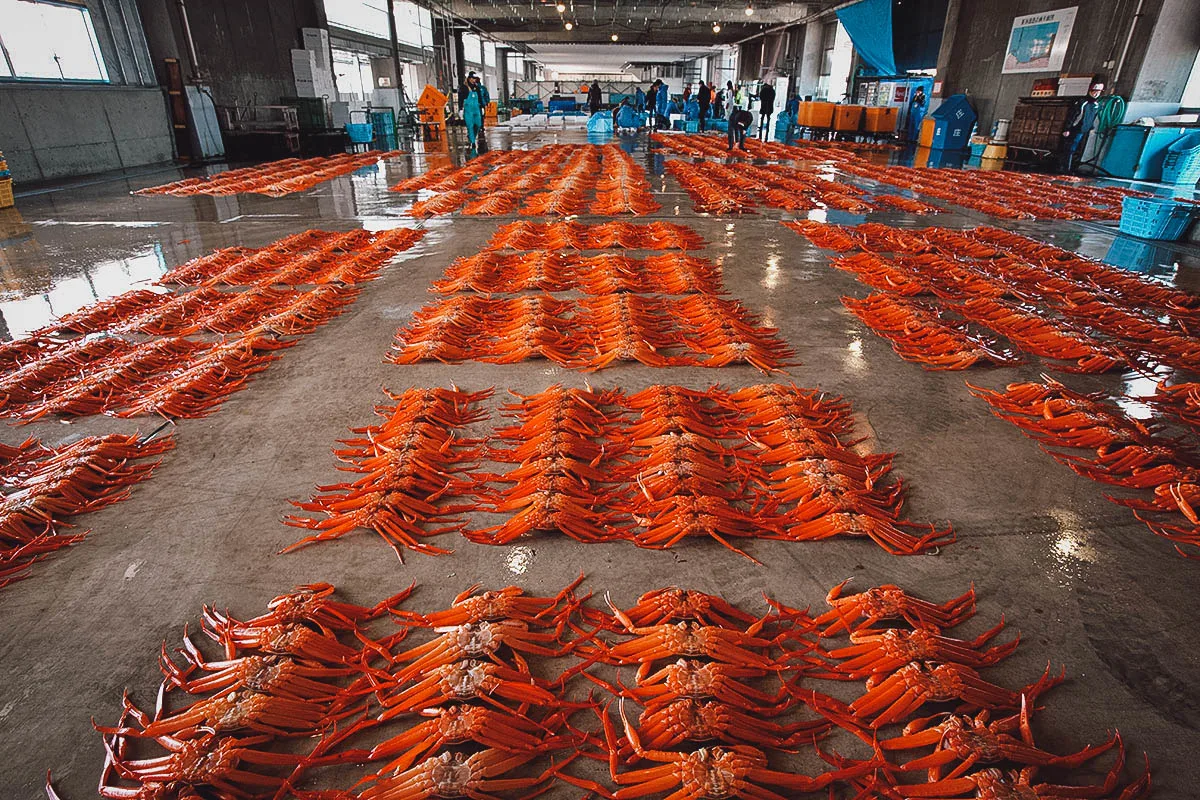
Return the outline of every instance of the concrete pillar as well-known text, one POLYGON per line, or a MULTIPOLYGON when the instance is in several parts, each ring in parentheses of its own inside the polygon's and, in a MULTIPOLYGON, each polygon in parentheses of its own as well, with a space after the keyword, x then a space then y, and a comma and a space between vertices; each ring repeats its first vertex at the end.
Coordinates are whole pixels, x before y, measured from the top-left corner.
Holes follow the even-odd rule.
POLYGON ((948 2, 941 43, 936 67, 935 86, 940 82, 941 86, 941 92, 936 91, 931 94, 931 99, 934 97, 941 98, 953 93, 949 89, 949 77, 948 72, 957 30, 961 0, 949 0, 948 2))
POLYGON ((455 71, 455 80, 454 87, 455 89, 465 83, 467 72, 463 36, 465 29, 457 27, 453 29, 453 47, 455 71))
POLYGON ((821 69, 823 36, 823 23, 819 20, 807 23, 804 27, 802 48, 797 73, 796 89, 798 97, 812 96, 815 92, 821 69))
POLYGON ((499 89, 498 94, 500 102, 505 105, 508 105, 510 101, 510 80, 508 70, 508 57, 513 49, 506 47, 497 47, 496 52, 498 81, 499 89))
POLYGON ((1183 97, 1200 45, 1200 18, 1193 0, 1163 0, 1162 6, 1139 63, 1135 63, 1138 42, 1135 34, 1126 57, 1117 91, 1132 82, 1127 119, 1136 119, 1143 116, 1157 116, 1175 113, 1183 97))

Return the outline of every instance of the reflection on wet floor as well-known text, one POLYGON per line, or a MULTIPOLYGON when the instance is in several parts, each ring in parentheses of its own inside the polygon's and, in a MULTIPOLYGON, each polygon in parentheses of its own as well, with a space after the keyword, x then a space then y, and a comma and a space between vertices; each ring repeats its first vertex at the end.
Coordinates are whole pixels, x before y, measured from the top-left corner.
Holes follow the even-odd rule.
MULTIPOLYGON (((338 229, 360 227, 372 230, 428 224, 406 216, 414 198, 387 193, 387 188, 412 175, 445 166, 463 164, 473 156, 453 131, 449 140, 401 143, 407 155, 363 168, 300 193, 279 198, 252 195, 175 197, 132 197, 127 192, 185 177, 218 174, 231 166, 213 165, 197 170, 170 169, 22 198, 17 208, 0 212, 0 339, 21 338, 56 317, 93 302, 151 282, 172 266, 220 247, 236 245, 261 246, 302 224, 338 229), (219 227, 237 222, 264 231, 261 240, 245 241, 245 225, 226 237, 219 227)), ((1200 266, 1200 252, 1186 244, 1141 240, 1117 234, 1114 225, 1047 220, 1006 222, 1001 226, 1183 289, 1200 292, 1200 279, 1190 267, 1200 266)), ((900 212, 851 213, 818 209, 798 216, 850 226, 873 220, 902 227, 962 227, 995 221, 964 208, 934 217, 918 217, 900 212)), ((664 153, 651 149, 647 134, 602 137, 643 160, 664 209, 655 216, 677 216, 690 213, 684 194, 666 180, 664 153)), ((501 128, 488 131, 490 149, 533 149, 547 145, 592 141, 583 130, 568 128, 501 128)), ((863 154, 872 163, 906 166, 919 162, 921 155, 911 149, 863 154)), ((767 290, 778 285, 783 253, 768 253, 762 283, 767 290)), ((729 220, 726 237, 732 243, 738 224, 754 224, 751 217, 729 220)), ((867 187, 869 182, 830 171, 825 177, 867 187)), ((767 220, 795 216, 760 208, 767 220)), ((889 186, 888 191, 912 197, 919 195, 889 186)), ((1104 181, 1116 185, 1132 185, 1125 181, 1104 181)), ((968 166, 954 161, 947 168, 968 166)))

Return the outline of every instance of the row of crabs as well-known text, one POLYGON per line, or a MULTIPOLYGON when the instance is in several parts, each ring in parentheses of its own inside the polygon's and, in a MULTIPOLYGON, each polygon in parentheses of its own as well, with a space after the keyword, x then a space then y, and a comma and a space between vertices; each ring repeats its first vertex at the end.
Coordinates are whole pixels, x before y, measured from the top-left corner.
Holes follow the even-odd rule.
MULTIPOLYGON (((1125 750, 1117 733, 1073 753, 1057 755, 1035 744, 1031 719, 1041 695, 1063 679, 1050 673, 1016 692, 986 681, 978 673, 1014 652, 1018 639, 994 645, 1004 621, 968 641, 945 633, 975 614, 974 590, 938 605, 889 584, 849 595, 843 582, 828 593, 829 610, 815 615, 768 598, 766 613, 758 617, 716 596, 672 587, 647 593, 628 609, 601 610, 578 592, 583 576, 553 597, 535 597, 516 587, 480 593, 472 586, 444 609, 423 614, 406 607, 413 587, 368 608, 340 601, 329 584, 303 586, 270 602, 266 613, 244 621, 205 606, 201 629, 221 650, 210 658, 185 630, 182 649, 161 651, 162 683, 154 711, 143 710, 127 694, 117 723, 98 727, 107 753, 98 791, 113 800, 294 799, 304 800, 422 800, 426 798, 536 796, 556 786, 578 786, 590 796, 623 799, 663 793, 679 800, 739 798, 767 800, 838 787, 861 798, 1143 798, 1150 789, 1149 770, 1124 783, 1125 750), (1099 783, 1047 783, 1037 779, 1040 768, 1054 767, 1067 776, 1108 752, 1115 754, 1099 783), (814 776, 789 766, 805 754, 823 759, 831 768, 814 776), (849 757, 817 744, 836 733, 863 757, 849 757), (849 703, 812 687, 817 680, 848 688, 849 703), (355 780, 353 764, 367 768, 348 789, 310 788, 355 780), (558 674, 549 660, 570 655, 578 660, 558 674), (390 633, 373 633, 382 616, 400 625, 390 633), (632 684, 620 678, 622 667, 636 668, 632 684), (628 705, 643 707, 635 725, 628 705)), ((48 797, 60 800, 48 779, 48 797)))
POLYGON ((823 208, 858 214, 887 209, 897 209, 918 214, 942 213, 943 209, 909 198, 883 194, 867 199, 863 190, 850 184, 831 180, 832 176, 794 167, 776 166, 735 165, 711 162, 690 163, 672 160, 667 163, 666 169, 680 184, 692 199, 694 210, 703 213, 728 214, 753 213, 758 206, 793 211, 805 211, 823 208))
POLYGON ((296 341, 293 337, 308 334, 342 314, 361 293, 360 284, 375 279, 388 259, 418 243, 424 234, 420 230, 398 229, 376 233, 305 231, 256 250, 231 248, 189 261, 168 273, 159 284, 194 288, 179 292, 137 289, 93 303, 60 318, 23 339, 0 344, 0 415, 35 420, 49 415, 79 416, 103 413, 124 416, 155 414, 171 418, 193 418, 211 413, 296 341), (219 341, 202 334, 221 334, 219 341))
POLYGON ((366 153, 346 153, 302 160, 293 158, 270 162, 258 166, 222 171, 209 176, 188 178, 166 184, 148 187, 132 192, 136 195, 164 195, 177 196, 210 195, 222 196, 251 193, 277 197, 305 190, 336 177, 404 154, 400 151, 370 151, 366 153))
POLYGON ((853 410, 842 398, 791 385, 763 384, 732 391, 713 386, 705 392, 659 384, 635 393, 556 386, 502 405, 501 412, 514 423, 492 429, 486 439, 470 437, 466 427, 489 419, 483 403, 492 393, 442 389, 413 389, 391 396, 396 403, 376 408, 383 423, 355 429, 334 453, 355 479, 320 487, 311 500, 294 504, 312 516, 292 515, 285 523, 315 532, 288 549, 339 538, 360 529, 373 530, 402 557, 404 548, 437 556, 451 551, 427 542, 430 537, 456 531, 475 543, 507 545, 539 531, 556 531, 583 543, 629 540, 641 547, 664 550, 688 538, 710 538, 734 552, 755 560, 735 543, 761 538, 795 542, 843 537, 869 539, 895 555, 915 555, 954 541, 953 530, 912 522, 902 515, 905 486, 890 477, 892 454, 866 454, 854 436, 853 410), (500 513, 507 517, 493 527, 469 528, 459 515, 468 512, 500 513), (494 472, 483 471, 484 460, 507 466, 494 472))
POLYGON ((1152 532, 1175 543, 1179 554, 1195 559, 1192 549, 1200 544, 1200 520, 1194 507, 1200 500, 1200 456, 1189 436, 1177 436, 1162 418, 1139 419, 1128 410, 1142 405, 1171 417, 1193 435, 1200 427, 1200 394, 1196 383, 1167 384, 1154 370, 1167 366, 1195 369, 1200 362, 1200 298, 1020 235, 992 228, 958 231, 936 228, 914 231, 871 223, 849 228, 808 221, 788 224, 823 248, 859 254, 834 259, 834 266, 850 271, 878 291, 863 300, 843 297, 843 304, 886 339, 901 356, 933 369, 961 369, 981 362, 1012 363, 1016 355, 942 315, 949 309, 966 320, 1001 333, 1022 350, 1050 360, 1046 365, 1066 372, 1101 372, 1132 367, 1155 378, 1155 393, 1147 398, 1115 397, 1077 392, 1055 380, 1011 384, 999 392, 967 384, 973 394, 987 402, 998 416, 1014 423, 1058 460, 1086 478, 1127 489, 1153 492, 1153 498, 1115 497, 1114 502, 1131 507, 1152 532), (918 304, 907 298, 921 296, 932 298, 918 304))
POLYGON ((1003 348, 990 331, 1007 338, 1019 351, 1047 359, 1050 367, 1063 371, 1094 373, 1133 368, 1151 377, 1161 365, 1191 370, 1200 369, 1200 297, 1012 232, 986 226, 962 231, 943 228, 909 230, 870 222, 850 229, 807 220, 784 223, 820 247, 842 253, 863 252, 834 259, 831 265, 849 272, 877 292, 863 299, 843 298, 843 303, 877 333, 891 341, 898 354, 929 369, 965 369, 977 364, 1012 364, 1018 360, 1017 353, 1003 348))
POLYGON ((68 519, 105 507, 128 497, 132 486, 148 478, 159 465, 160 460, 145 460, 164 453, 174 447, 174 439, 168 436, 143 440, 136 435, 110 435, 84 437, 56 447, 31 438, 14 446, 0 444, 0 588, 28 576, 32 565, 56 550, 82 541, 87 532, 67 533, 68 519))
POLYGON ((622 214, 645 215, 659 210, 659 204, 653 199, 644 169, 616 144, 602 146, 563 144, 524 151, 492 151, 460 167, 447 167, 412 177, 391 187, 391 191, 404 193, 433 192, 432 196, 416 201, 409 211, 412 217, 426 217, 459 212, 468 215, 568 216, 583 213, 613 216, 622 214))

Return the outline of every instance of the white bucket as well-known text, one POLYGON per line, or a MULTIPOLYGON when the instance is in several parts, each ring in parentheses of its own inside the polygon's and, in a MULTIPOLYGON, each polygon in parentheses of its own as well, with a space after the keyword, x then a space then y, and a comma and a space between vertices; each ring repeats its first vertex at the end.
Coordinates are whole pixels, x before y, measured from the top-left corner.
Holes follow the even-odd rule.
POLYGON ((1006 141, 1012 120, 1004 119, 997 119, 994 124, 991 137, 992 141, 1006 141))

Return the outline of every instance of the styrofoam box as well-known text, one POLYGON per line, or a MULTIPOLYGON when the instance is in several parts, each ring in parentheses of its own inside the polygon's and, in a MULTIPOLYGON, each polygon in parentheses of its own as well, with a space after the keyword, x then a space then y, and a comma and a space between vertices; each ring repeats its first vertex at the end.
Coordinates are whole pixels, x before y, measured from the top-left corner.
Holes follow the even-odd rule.
POLYGON ((1087 94, 1092 82, 1092 76, 1084 76, 1082 77, 1068 77, 1060 78, 1058 86, 1057 95, 1061 97, 1070 96, 1081 96, 1087 94))
POLYGON ((291 59, 294 73, 299 77, 304 77, 309 78, 317 72, 316 55, 312 51, 301 49, 291 49, 291 59))
POLYGON ((325 29, 319 28, 301 28, 304 49, 315 53, 317 66, 323 69, 328 69, 330 65, 328 63, 330 48, 329 32, 325 29))

